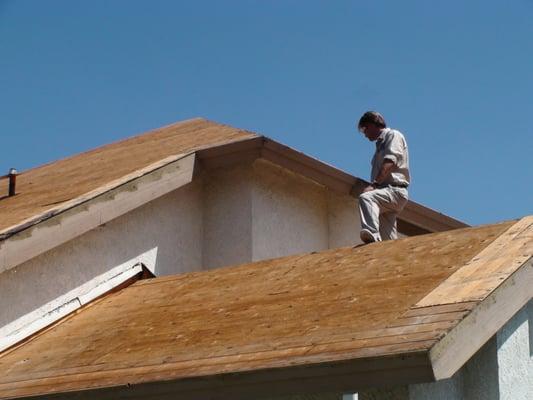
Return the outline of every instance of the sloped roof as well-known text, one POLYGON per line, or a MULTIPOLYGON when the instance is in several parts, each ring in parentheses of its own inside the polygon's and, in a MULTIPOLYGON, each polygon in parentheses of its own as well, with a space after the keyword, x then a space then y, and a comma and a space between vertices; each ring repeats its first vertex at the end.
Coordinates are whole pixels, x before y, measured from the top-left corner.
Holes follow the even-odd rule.
MULTIPOLYGON (((66 206, 76 205, 122 184, 124 179, 133 174, 159 168, 170 158, 202 151, 202 161, 207 164, 215 156, 230 154, 238 158, 253 155, 243 153, 242 150, 252 151, 255 157, 260 156, 311 178, 347 194, 356 186, 366 184, 362 180, 256 133, 199 118, 195 118, 166 126, 123 140, 22 172, 17 177, 17 196, 7 197, 8 179, 0 179, 0 241, 63 211, 66 206)), ((466 224, 410 201, 401 217, 410 223, 422 217, 427 219, 424 226, 426 231, 438 231, 467 226, 466 224)))
MULTIPOLYGON (((338 193, 356 196, 366 184, 363 180, 265 137, 243 130, 199 118, 177 123, 36 168, 21 173, 17 178, 17 195, 12 197, 0 196, 0 273, 16 266, 156 198, 191 182, 200 168, 216 168, 225 165, 262 158, 313 180, 338 193)), ((400 217, 398 225, 401 232, 410 235, 460 228, 466 224, 409 200, 400 217)), ((0 179, 0 193, 7 193, 8 179, 0 179)))
MULTIPOLYGON (((2 198, 0 202, 0 234, 26 221, 42 214, 111 182, 173 155, 184 154, 201 149, 258 137, 257 134, 198 118, 173 124, 130 138, 23 172, 17 178, 17 195, 9 198, 2 198)), ((8 180, 4 179, 0 181, 0 193, 7 193, 8 180)))
POLYGON ((188 398, 233 398, 253 387, 253 394, 313 390, 348 390, 389 380, 393 383, 427 381, 449 377, 502 326, 533 295, 533 266, 529 264, 533 253, 533 216, 521 220, 414 237, 353 248, 344 248, 265 261, 204 272, 140 281, 93 304, 0 356, 0 398, 98 389, 98 399, 111 398, 123 393, 134 396, 136 391, 183 393, 188 398))

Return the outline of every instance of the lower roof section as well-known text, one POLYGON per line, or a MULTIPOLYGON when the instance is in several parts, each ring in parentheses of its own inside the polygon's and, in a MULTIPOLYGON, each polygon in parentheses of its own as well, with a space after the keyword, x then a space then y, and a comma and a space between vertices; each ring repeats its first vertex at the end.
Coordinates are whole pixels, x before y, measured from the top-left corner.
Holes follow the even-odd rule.
POLYGON ((389 383, 433 381, 435 356, 429 352, 485 299, 480 296, 463 301, 459 298, 434 300, 431 292, 446 293, 446 284, 462 279, 474 282, 478 273, 481 284, 492 285, 487 296, 500 284, 486 279, 482 268, 467 267, 482 253, 495 273, 512 275, 531 248, 531 219, 521 221, 443 232, 353 248, 346 248, 282 258, 204 272, 140 281, 121 291, 103 298, 0 356, 0 399, 78 392, 98 394, 98 398, 135 397, 148 393, 181 393, 190 398, 243 398, 258 389, 269 395, 318 391, 353 390, 385 380, 389 383), (514 270, 509 269, 504 255, 513 258, 514 270))

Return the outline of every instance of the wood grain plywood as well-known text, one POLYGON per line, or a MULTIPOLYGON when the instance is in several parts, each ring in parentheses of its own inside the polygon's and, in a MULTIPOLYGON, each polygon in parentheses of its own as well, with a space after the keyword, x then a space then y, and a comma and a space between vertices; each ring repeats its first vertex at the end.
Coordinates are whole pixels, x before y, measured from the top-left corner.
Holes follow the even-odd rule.
POLYGON ((142 281, 96 303, 0 357, 0 396, 15 396, 195 377, 352 360, 428 351, 464 314, 461 308, 435 310, 438 317, 413 314, 410 308, 506 230, 512 223, 451 231, 364 246, 289 257, 211 271, 142 281))
POLYGON ((426 307, 452 303, 462 303, 482 300, 530 258, 533 256, 533 217, 525 217, 513 225, 489 246, 483 250, 418 303, 416 307, 426 307))
MULTIPOLYGON (((23 172, 17 178, 17 195, 13 197, 4 197, 0 199, 0 234, 30 218, 55 209, 65 203, 165 158, 178 154, 183 154, 200 149, 257 137, 255 134, 202 119, 194 119, 170 125, 137 136, 23 172)), ((7 193, 8 180, 3 178, 0 182, 0 197, 7 193)))

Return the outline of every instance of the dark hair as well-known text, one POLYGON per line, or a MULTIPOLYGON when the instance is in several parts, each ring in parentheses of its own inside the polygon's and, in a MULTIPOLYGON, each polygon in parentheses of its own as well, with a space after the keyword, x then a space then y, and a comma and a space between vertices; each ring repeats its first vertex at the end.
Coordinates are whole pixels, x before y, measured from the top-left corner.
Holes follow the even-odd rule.
POLYGON ((363 115, 360 119, 358 125, 359 128, 365 126, 366 126, 370 123, 374 124, 379 127, 382 128, 386 128, 386 123, 382 115, 375 111, 368 111, 363 114, 363 115))

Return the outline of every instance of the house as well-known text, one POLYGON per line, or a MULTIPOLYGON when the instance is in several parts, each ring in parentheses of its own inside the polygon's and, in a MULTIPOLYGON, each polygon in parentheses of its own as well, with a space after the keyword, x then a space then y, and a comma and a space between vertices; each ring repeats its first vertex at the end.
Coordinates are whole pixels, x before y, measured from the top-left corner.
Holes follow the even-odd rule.
MULTIPOLYGON (((354 248, 359 228, 356 202, 364 181, 264 137, 201 119, 195 118, 25 172, 17 178, 17 195, 0 200, 0 291, 3 301, 0 317, 0 398, 40 397, 45 398, 279 398, 300 395, 326 399, 359 392, 359 398, 473 398, 471 392, 489 398, 526 398, 532 391, 528 322, 531 318, 533 222, 531 218, 474 228, 411 201, 400 216, 399 229, 404 239, 354 248)), ((7 191, 7 181, 0 182, 0 191, 7 191)))

